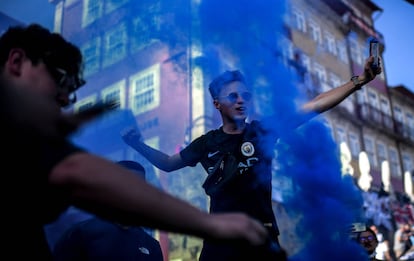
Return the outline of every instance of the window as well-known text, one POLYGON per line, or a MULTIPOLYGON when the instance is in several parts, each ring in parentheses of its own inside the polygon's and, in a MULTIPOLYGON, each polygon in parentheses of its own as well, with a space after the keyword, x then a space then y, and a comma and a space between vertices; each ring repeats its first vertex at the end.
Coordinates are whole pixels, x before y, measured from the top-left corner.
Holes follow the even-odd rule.
POLYGON ((126 80, 122 80, 118 82, 111 85, 107 87, 102 90, 102 98, 104 102, 114 102, 118 103, 118 108, 126 108, 125 95, 126 80))
POLYGON ((335 88, 341 85, 341 81, 339 77, 334 73, 330 72, 329 75, 329 83, 333 89, 334 88, 335 88))
POLYGON ((391 111, 389 102, 387 98, 381 96, 380 94, 380 104, 382 115, 382 119, 383 123, 387 128, 392 129, 393 129, 393 121, 391 115, 391 111))
POLYGON ((350 149, 352 156, 357 157, 359 154, 361 149, 360 148, 360 143, 357 135, 353 133, 350 133, 349 135, 349 139, 350 149))
POLYGON ((390 107, 389 102, 386 98, 382 97, 380 99, 381 107, 381 111, 386 115, 391 115, 390 107))
POLYGON ((284 48, 282 49, 283 57, 286 61, 292 59, 293 59, 294 55, 293 56, 294 51, 294 47, 292 43, 289 39, 283 39, 282 42, 282 44, 284 48))
POLYGON ((136 52, 142 49, 152 43, 158 40, 157 36, 160 29, 159 26, 159 16, 154 13, 143 17, 136 17, 132 19, 132 24, 131 31, 130 35, 131 47, 132 52, 136 52))
POLYGON ((394 109, 394 114, 395 120, 401 123, 405 122, 403 120, 403 114, 401 108, 397 106, 395 106, 394 109))
POLYGON ((126 27, 124 22, 113 29, 107 32, 104 37, 104 52, 103 67, 106 67, 115 63, 121 60, 126 56, 127 48, 127 36, 126 27))
POLYGON ((311 71, 311 62, 309 56, 304 53, 301 53, 301 62, 304 67, 305 67, 308 72, 311 71))
POLYGON ((66 8, 69 7, 79 1, 80 0, 68 0, 64 1, 64 3, 66 8))
POLYGON ((81 51, 84 58, 84 76, 87 77, 99 71, 100 67, 100 39, 101 38, 97 37, 86 43, 81 47, 81 51))
POLYGON ((372 138, 368 137, 364 137, 365 150, 368 156, 369 161, 372 166, 378 166, 376 159, 376 157, 374 147, 374 143, 372 138))
POLYGON ((77 101, 74 105, 74 111, 76 112, 80 112, 90 108, 97 103, 97 95, 95 94, 84 98, 81 100, 77 101))
POLYGON ((82 17, 82 27, 86 27, 88 25, 92 23, 102 16, 103 11, 103 7, 104 1, 98 0, 84 0, 84 5, 82 17))
POLYGON ((377 109, 379 109, 380 106, 379 105, 378 98, 376 93, 372 91, 368 91, 368 100, 370 105, 377 109))
POLYGON ((378 163, 381 164, 382 164, 382 162, 387 160, 387 154, 386 147, 383 143, 379 142, 377 143, 377 147, 378 163))
POLYGON ((148 111, 157 107, 160 103, 160 66, 161 65, 157 64, 149 68, 130 77, 130 84, 129 88, 130 92, 129 97, 130 101, 129 105, 134 113, 136 115, 148 111))
POLYGON ((400 164, 398 158, 398 154, 396 149, 394 148, 389 148, 390 164, 390 168, 391 176, 397 177, 401 177, 401 173, 400 164))
POLYGON ((350 36, 349 39, 350 51, 350 55, 355 62, 361 65, 363 64, 363 61, 359 45, 357 40, 355 36, 350 36))
POLYGON ((342 141, 343 142, 347 143, 347 137, 346 133, 343 128, 337 128, 336 130, 337 138, 336 136, 337 140, 337 142, 339 145, 342 141))
POLYGON ((305 32, 306 32, 306 26, 305 17, 303 12, 297 9, 294 9, 293 12, 294 23, 294 27, 300 31, 305 32))
POLYGON ((371 109, 371 114, 374 121, 379 124, 380 123, 382 122, 382 119, 380 111, 380 106, 377 95, 376 93, 372 91, 368 91, 368 99, 369 103, 373 109, 372 111, 371 109))
POLYGON ((413 114, 407 112, 405 116, 406 120, 407 132, 407 136, 414 140, 414 119, 413 114))
POLYGON ((129 1, 130 0, 106 0, 106 8, 105 12, 108 13, 109 13, 115 10, 123 5, 129 1))
POLYGON ((412 155, 411 157, 410 154, 406 153, 402 153, 403 168, 404 172, 409 171, 414 171, 414 167, 412 155))
POLYGON ((317 24, 317 22, 311 19, 309 21, 309 32, 311 36, 311 37, 317 44, 321 44, 322 43, 321 30, 319 24, 317 24))
POLYGON ((329 32, 325 32, 324 35, 325 33, 324 39, 325 37, 325 42, 326 48, 328 52, 334 55, 338 54, 337 53, 336 45, 334 36, 329 32))
POLYGON ((318 78, 321 83, 325 83, 327 80, 326 71, 324 67, 320 64, 315 62, 313 67, 314 71, 314 72, 318 78))
POLYGON ((348 46, 342 41, 336 43, 338 56, 340 60, 346 64, 350 63, 349 62, 347 50, 346 46, 348 46))
POLYGON ((366 103, 366 99, 365 90, 363 87, 360 91, 356 92, 356 97, 358 104, 363 105, 366 103))

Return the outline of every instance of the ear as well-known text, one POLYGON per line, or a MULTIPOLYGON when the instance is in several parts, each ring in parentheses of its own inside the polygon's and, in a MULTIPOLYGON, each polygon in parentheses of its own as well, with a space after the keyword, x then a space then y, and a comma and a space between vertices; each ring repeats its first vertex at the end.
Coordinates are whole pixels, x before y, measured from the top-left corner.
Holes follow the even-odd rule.
POLYGON ((21 74, 22 66, 24 61, 26 57, 25 51, 19 48, 15 48, 10 50, 8 58, 6 62, 6 70, 12 74, 18 76, 21 74))
POLYGON ((215 99, 213 102, 214 106, 217 110, 221 110, 221 104, 215 99))

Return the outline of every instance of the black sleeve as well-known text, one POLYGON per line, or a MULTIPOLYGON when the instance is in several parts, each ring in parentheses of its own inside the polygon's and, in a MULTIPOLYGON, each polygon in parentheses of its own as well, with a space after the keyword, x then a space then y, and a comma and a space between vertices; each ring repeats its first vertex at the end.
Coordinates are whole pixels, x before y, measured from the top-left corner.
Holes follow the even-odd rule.
POLYGON ((202 135, 189 144, 189 145, 180 152, 181 157, 187 166, 196 166, 199 161, 200 163, 200 161, 202 157, 205 153, 206 145, 206 135, 202 135))

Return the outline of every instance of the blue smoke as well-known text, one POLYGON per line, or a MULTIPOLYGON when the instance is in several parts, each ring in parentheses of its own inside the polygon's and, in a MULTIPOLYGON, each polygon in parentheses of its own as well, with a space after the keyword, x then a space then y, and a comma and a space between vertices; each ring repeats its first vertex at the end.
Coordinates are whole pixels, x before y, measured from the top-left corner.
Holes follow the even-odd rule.
MULTIPOLYGON (((283 19, 286 9, 285 2, 281 0, 240 0, 236 1, 214 0, 203 0, 196 11, 198 27, 194 32, 193 38, 199 38, 202 45, 203 54, 192 63, 202 67, 205 75, 213 77, 226 70, 242 70, 255 95, 261 97, 261 101, 266 97, 268 102, 255 102, 251 119, 277 114, 277 121, 265 122, 270 131, 279 133, 280 137, 276 147, 277 153, 278 170, 275 179, 286 178, 292 181, 292 187, 287 191, 283 191, 283 204, 292 220, 299 219, 294 232, 300 240, 300 249, 288 258, 293 261, 356 260, 368 260, 362 248, 350 239, 350 224, 362 219, 362 197, 350 177, 341 176, 338 148, 322 121, 320 116, 308 121, 298 129, 292 130, 292 121, 303 121, 304 116, 298 112, 296 101, 305 99, 297 89, 298 77, 284 64, 281 40, 286 31, 283 19)), ((103 119, 82 130, 73 137, 75 142, 98 154, 104 154, 100 149, 117 144, 121 147, 125 146, 120 139, 119 132, 123 127, 137 124, 134 117, 128 113, 103 119), (94 130, 97 125, 101 131, 95 135, 85 135, 94 130), (106 124, 113 127, 113 120, 118 127, 104 131, 106 124)), ((159 39, 173 50, 186 49, 179 45, 186 36, 178 34, 174 26, 192 28, 194 22, 188 15, 189 5, 180 6, 181 1, 161 0, 162 5, 175 15, 175 24, 165 27, 163 31, 158 30, 143 3, 130 11, 140 17, 143 25, 149 28, 146 33, 155 35, 142 35, 149 38, 159 39)), ((269 153, 274 153, 275 141, 267 141, 269 153)))
MULTIPOLYGON (((270 98, 270 104, 256 104, 256 111, 261 111, 260 116, 278 115, 277 121, 265 122, 271 132, 276 132, 281 135, 277 148, 278 171, 275 178, 285 177, 291 180, 293 185, 289 191, 283 191, 283 203, 292 219, 298 219, 295 234, 300 240, 299 250, 288 258, 293 261, 349 260, 367 260, 367 255, 363 249, 350 238, 350 227, 353 222, 363 222, 362 196, 350 176, 342 176, 338 148, 321 119, 323 115, 308 121, 298 129, 292 131, 292 122, 303 121, 316 115, 303 115, 299 113, 295 102, 304 98, 297 90, 298 77, 282 63, 281 46, 277 40, 285 33, 282 19, 285 13, 285 7, 282 1, 223 1, 203 1, 200 11, 203 43, 208 48, 207 60, 211 61, 211 68, 217 68, 217 58, 222 61, 218 67, 219 71, 239 69, 244 73, 255 94, 266 93, 270 98)), ((273 141, 267 141, 270 154, 275 149, 273 141)))

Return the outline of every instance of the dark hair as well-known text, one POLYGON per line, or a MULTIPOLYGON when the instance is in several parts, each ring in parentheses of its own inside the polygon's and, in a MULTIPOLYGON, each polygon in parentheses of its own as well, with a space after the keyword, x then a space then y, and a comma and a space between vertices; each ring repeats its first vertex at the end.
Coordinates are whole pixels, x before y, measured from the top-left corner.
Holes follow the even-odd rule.
POLYGON ((239 70, 236 70, 232 71, 226 71, 215 78, 209 85, 209 91, 211 95, 212 98, 215 99, 218 97, 221 90, 223 86, 227 84, 235 81, 239 81, 245 83, 246 83, 243 75, 239 70))
POLYGON ((361 235, 364 232, 369 232, 373 235, 376 242, 378 242, 378 239, 375 232, 370 228, 369 227, 365 227, 367 228, 363 231, 361 231, 357 234, 356 238, 357 242, 359 242, 361 235))
MULTIPOLYGON (((9 27, 7 31, 0 36, 0 68, 2 68, 7 60, 10 52, 13 48, 20 48, 24 50, 27 57, 31 60, 33 64, 37 64, 40 62, 44 62, 46 66, 63 69, 70 75, 75 76, 77 82, 79 83, 78 88, 82 86, 85 83, 83 79, 83 64, 82 55, 78 47, 67 41, 58 33, 52 33, 47 29, 38 24, 31 24, 27 26, 17 26, 9 27)), ((70 91, 75 91, 75 89, 70 91)))
POLYGON ((121 160, 116 163, 134 172, 135 173, 140 174, 138 175, 145 179, 145 168, 139 163, 134 161, 128 160, 121 160))

